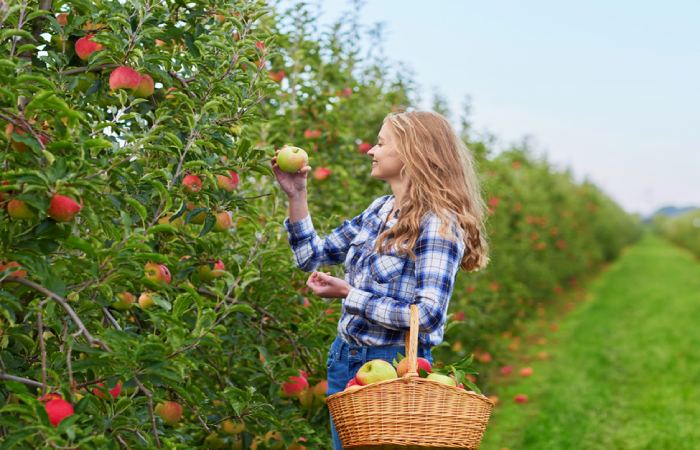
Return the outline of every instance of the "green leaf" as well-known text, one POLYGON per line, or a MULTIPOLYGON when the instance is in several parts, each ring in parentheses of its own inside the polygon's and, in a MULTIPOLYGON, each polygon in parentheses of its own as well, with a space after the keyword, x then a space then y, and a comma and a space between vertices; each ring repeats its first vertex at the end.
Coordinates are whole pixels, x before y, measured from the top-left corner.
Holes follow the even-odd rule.
POLYGON ((256 312, 254 308, 253 308, 249 305, 241 303, 238 303, 233 305, 228 309, 232 312, 239 312, 245 314, 249 316, 255 316, 256 312))
POLYGON ((92 257, 96 257, 96 253, 94 249, 91 244, 87 241, 76 236, 72 235, 63 242, 64 246, 68 248, 77 249, 82 251, 86 254, 92 257))
POLYGON ((34 36, 30 33, 24 30, 18 29, 7 29, 0 33, 0 41, 3 41, 8 38, 17 36, 31 41, 35 41, 34 36))
POLYGON ((171 303, 166 299, 158 295, 153 295, 152 297, 155 304, 159 306, 167 311, 170 311, 172 307, 171 303))
POLYGON ((148 229, 148 233, 161 233, 159 232, 168 233, 178 233, 179 231, 177 228, 171 225, 167 224, 160 224, 151 227, 148 229))
POLYGON ((146 221, 147 219, 147 211, 145 207, 138 201, 133 198, 127 196, 124 200, 131 206, 135 209, 142 221, 146 221))

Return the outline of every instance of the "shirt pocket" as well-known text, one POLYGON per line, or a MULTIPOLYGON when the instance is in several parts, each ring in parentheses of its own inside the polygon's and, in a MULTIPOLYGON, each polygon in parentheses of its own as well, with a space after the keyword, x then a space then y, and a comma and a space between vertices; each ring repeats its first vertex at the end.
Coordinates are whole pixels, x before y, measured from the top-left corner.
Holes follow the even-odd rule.
POLYGON ((369 263, 371 276, 376 281, 383 284, 390 283, 402 274, 405 265, 405 261, 404 257, 387 254, 376 254, 376 253, 371 256, 369 263))

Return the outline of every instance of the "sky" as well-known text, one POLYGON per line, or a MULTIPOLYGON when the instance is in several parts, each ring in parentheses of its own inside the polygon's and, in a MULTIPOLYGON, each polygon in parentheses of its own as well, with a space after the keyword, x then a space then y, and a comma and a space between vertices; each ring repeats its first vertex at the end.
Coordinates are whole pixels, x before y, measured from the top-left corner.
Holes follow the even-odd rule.
MULTIPOLYGON (((495 135, 497 151, 527 138, 535 155, 544 158, 560 170, 570 169, 577 181, 591 181, 628 211, 646 216, 663 206, 700 206, 700 25, 700 1, 593 0, 574 2, 551 1, 393 0, 367 0, 360 10, 360 22, 368 28, 381 21, 384 25, 384 51, 387 65, 398 66, 399 61, 409 69, 420 90, 421 108, 429 109, 434 91, 447 98, 456 125, 466 97, 471 97, 471 121, 477 132, 495 135)), ((321 28, 350 8, 348 0, 323 0, 312 3, 321 5, 321 28)))

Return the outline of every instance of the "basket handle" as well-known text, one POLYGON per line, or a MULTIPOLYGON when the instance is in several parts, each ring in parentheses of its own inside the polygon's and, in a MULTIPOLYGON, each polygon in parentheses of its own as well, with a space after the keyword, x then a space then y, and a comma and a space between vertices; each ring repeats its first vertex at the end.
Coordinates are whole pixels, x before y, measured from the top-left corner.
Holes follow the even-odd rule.
POLYGON ((418 342, 419 320, 419 314, 417 305, 411 303, 410 308, 410 324, 409 331, 405 333, 405 338, 406 358, 408 358, 409 364, 408 372, 403 377, 418 377, 417 368, 417 350, 418 342))

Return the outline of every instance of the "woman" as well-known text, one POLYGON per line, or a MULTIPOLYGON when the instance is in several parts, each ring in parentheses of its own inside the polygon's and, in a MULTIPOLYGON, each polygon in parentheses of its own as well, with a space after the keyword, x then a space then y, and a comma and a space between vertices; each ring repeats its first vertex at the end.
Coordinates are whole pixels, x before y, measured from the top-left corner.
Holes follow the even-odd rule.
MULTIPOLYGON (((453 290, 456 274, 460 267, 467 271, 479 270, 488 264, 488 244, 484 231, 485 209, 471 154, 445 118, 437 113, 416 111, 389 114, 384 120, 375 146, 367 153, 372 159, 371 176, 390 184, 392 194, 378 197, 357 217, 346 221, 323 239, 316 234, 308 211, 306 179, 311 169, 308 165, 295 174, 283 173, 276 164, 276 156, 272 161, 273 171, 290 201, 289 216, 284 222, 298 267, 311 273, 306 285, 319 297, 343 299, 337 335, 328 353, 328 395, 341 391, 364 363, 373 359, 393 360, 399 351, 405 355, 404 336, 409 327, 410 305, 417 304, 419 312, 419 355, 432 362, 430 348, 442 341, 449 300, 453 290), (320 266, 345 263, 345 280, 315 270, 320 266)), ((331 420, 334 450, 342 449, 335 427, 331 420)))

